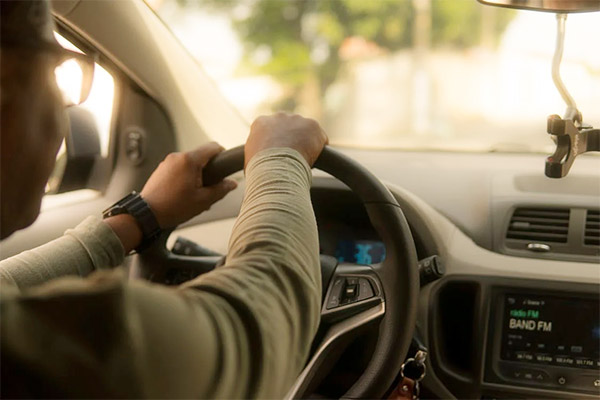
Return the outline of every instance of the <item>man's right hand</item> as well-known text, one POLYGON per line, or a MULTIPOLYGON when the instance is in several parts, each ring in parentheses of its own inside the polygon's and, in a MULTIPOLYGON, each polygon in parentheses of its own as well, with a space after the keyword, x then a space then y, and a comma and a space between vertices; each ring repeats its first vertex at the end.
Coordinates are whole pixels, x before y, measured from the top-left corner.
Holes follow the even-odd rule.
POLYGON ((269 148, 284 147, 292 148, 300 153, 311 167, 317 159, 328 140, 327 136, 318 123, 312 119, 305 118, 299 115, 294 115, 283 113, 279 113, 269 116, 262 116, 257 118, 251 126, 250 133, 245 146, 245 167, 253 156, 261 151, 269 148))

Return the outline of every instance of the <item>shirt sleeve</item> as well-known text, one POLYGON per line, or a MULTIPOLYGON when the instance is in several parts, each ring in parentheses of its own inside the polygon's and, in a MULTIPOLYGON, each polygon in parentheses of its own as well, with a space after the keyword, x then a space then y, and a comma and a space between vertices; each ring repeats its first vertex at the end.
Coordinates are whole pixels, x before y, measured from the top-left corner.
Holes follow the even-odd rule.
POLYGON ((21 289, 38 285, 59 277, 70 275, 85 277, 95 270, 110 268, 120 265, 124 259, 124 249, 120 240, 110 227, 98 218, 90 216, 75 228, 67 230, 63 236, 46 244, 31 250, 23 252, 0 262, 0 279, 6 283, 15 285, 21 289))
POLYGON ((271 149, 256 155, 247 166, 245 199, 230 240, 230 249, 225 265, 177 288, 170 288, 145 282, 126 282, 121 271, 97 272, 87 279, 63 278, 18 294, 12 287, 2 291, 1 313, 2 381, 19 388, 27 388, 26 396, 39 395, 65 397, 240 398, 281 398, 286 394, 304 365, 319 322, 321 294, 317 227, 310 200, 311 169, 297 152, 287 149, 271 149), (22 370, 31 371, 45 380, 44 393, 35 393, 39 385, 19 385, 19 378, 9 374, 22 370), (17 363, 18 369, 5 367, 17 363))

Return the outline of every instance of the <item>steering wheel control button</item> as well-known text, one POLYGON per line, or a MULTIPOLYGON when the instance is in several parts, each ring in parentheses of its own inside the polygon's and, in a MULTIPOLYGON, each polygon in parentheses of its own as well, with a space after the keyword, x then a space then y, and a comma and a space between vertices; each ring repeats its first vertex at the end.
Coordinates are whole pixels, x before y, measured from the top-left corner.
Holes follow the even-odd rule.
POLYGON ((330 291, 329 295, 326 308, 329 309, 335 308, 339 306, 343 288, 344 284, 344 278, 340 277, 335 280, 330 291))
POLYGON ((374 297, 375 293, 372 285, 368 278, 351 276, 342 276, 335 279, 328 296, 326 305, 326 309, 331 309, 349 304, 354 303, 374 297))
POLYGON ((341 303, 346 304, 354 302, 358 300, 359 286, 358 288, 359 282, 359 278, 353 277, 346 277, 345 281, 341 303))
POLYGON ((359 289, 358 300, 364 300, 370 298, 374 296, 374 292, 372 287, 368 279, 366 278, 359 278, 359 289))
POLYGON ((358 291, 358 285, 355 284, 351 284, 346 286, 344 292, 344 298, 350 301, 357 297, 358 291))

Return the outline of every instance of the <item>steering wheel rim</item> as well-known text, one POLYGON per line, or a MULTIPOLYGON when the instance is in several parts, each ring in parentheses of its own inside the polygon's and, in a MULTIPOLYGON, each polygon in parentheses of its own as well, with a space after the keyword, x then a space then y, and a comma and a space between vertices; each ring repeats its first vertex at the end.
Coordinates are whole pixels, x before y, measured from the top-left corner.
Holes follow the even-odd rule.
MULTIPOLYGON (((365 207, 370 221, 386 248, 386 258, 382 263, 371 267, 336 267, 353 276, 365 276, 370 280, 380 301, 376 305, 373 298, 369 304, 375 304, 370 314, 362 308, 362 314, 373 317, 381 317, 377 342, 371 358, 364 372, 342 398, 380 398, 390 389, 399 372, 408 350, 412 338, 415 325, 419 286, 416 251, 408 224, 397 201, 385 186, 365 168, 351 159, 326 146, 313 167, 328 173, 345 184, 358 196, 365 207)), ((244 168, 244 147, 240 146, 221 153, 212 159, 203 170, 203 181, 205 185, 211 185, 244 168)), ((316 357, 327 357, 326 353, 320 353, 318 349, 287 397, 302 397, 310 383, 305 381, 311 378, 310 366, 315 364, 316 357)), ((143 265, 149 262, 156 263, 158 257, 169 261, 165 245, 166 236, 146 256, 143 252, 138 258, 138 268, 143 269, 143 265)), ((329 312, 323 304, 322 317, 329 312)), ((359 318, 357 314, 347 320, 359 318)))

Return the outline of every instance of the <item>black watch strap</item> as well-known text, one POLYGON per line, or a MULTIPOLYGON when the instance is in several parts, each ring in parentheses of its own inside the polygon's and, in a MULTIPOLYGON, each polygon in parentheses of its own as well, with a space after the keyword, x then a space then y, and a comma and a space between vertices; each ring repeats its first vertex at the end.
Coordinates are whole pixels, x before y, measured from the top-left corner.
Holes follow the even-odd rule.
POLYGON ((135 249, 138 253, 150 246, 160 235, 162 231, 154 214, 149 206, 139 193, 133 191, 110 207, 103 211, 103 218, 107 218, 113 216, 126 213, 132 216, 138 224, 142 232, 143 236, 141 244, 135 249))

